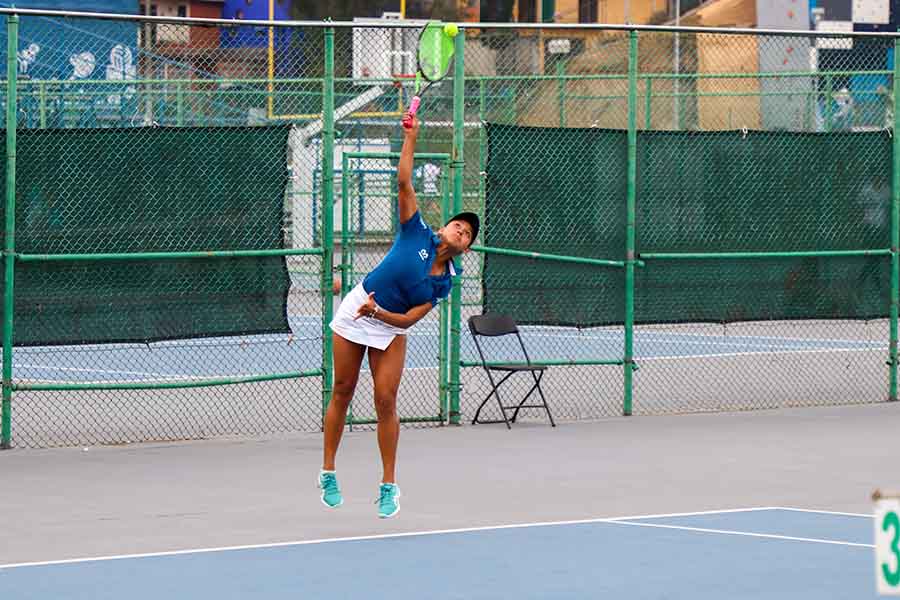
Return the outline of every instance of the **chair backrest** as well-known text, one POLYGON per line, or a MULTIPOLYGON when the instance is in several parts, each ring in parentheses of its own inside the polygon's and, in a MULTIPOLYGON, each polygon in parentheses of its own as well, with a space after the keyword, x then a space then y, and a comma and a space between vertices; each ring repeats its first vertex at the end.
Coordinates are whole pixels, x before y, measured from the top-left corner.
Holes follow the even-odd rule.
POLYGON ((489 313, 481 315, 473 315, 468 320, 470 331, 473 336, 500 336, 509 334, 518 333, 518 329, 514 320, 510 317, 506 315, 497 313, 489 313))
POLYGON ((514 334, 527 364, 531 364, 530 358, 526 349, 515 320, 509 316, 497 313, 489 313, 487 314, 471 316, 468 320, 470 331, 482 361, 486 368, 486 360, 481 345, 478 340, 478 336, 495 337, 514 334))

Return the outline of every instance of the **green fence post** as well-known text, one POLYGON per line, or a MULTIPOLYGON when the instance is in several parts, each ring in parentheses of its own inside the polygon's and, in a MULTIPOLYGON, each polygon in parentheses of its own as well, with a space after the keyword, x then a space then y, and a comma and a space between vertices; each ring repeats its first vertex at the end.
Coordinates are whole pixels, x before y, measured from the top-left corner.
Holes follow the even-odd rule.
MULTIPOLYGON (((479 81, 479 122, 478 126, 479 138, 478 202, 478 207, 474 210, 483 216, 485 207, 486 195, 486 170, 487 148, 487 138, 485 125, 487 121, 487 111, 485 81, 482 77, 479 81)), ((477 265, 479 276, 483 273, 484 263, 484 254, 479 252, 477 265)), ((484 236, 482 233, 482 240, 484 236)))
POLYGON ((17 97, 17 83, 18 15, 8 15, 7 22, 8 44, 7 50, 6 139, 6 175, 5 240, 4 259, 5 267, 3 351, 2 384, 2 423, 0 437, 0 448, 7 449, 11 447, 11 417, 14 305, 13 287, 14 283, 15 247, 14 239, 15 227, 15 220, 17 97))
POLYGON ((824 111, 824 129, 827 133, 831 131, 832 123, 832 78, 829 73, 825 78, 824 111))
MULTIPOLYGON (((439 341, 439 392, 440 400, 439 417, 442 424, 446 422, 449 411, 449 360, 448 356, 449 348, 450 313, 448 302, 440 302, 439 341)), ((450 217, 450 207, 449 180, 446 160, 442 165, 440 178, 441 202, 441 219, 444 224, 450 217)))
POLYGON ((650 130, 652 126, 651 116, 652 102, 652 79, 648 76, 645 81, 646 92, 645 101, 645 130, 650 130))
POLYGON ((486 169, 487 141, 485 126, 487 113, 486 102, 485 80, 483 78, 479 80, 479 198, 480 208, 483 212, 484 207, 486 190, 485 173, 486 169))
POLYGON ((900 124, 900 39, 894 40, 893 88, 892 185, 891 220, 891 287, 889 361, 890 366, 889 383, 889 401, 897 401, 898 347, 898 304, 900 304, 900 249, 900 139, 898 139, 898 124, 900 124))
MULTIPOLYGON (((452 214, 460 212, 462 208, 464 165, 464 108, 465 96, 464 63, 465 31, 461 30, 455 39, 455 50, 453 92, 453 127, 454 135, 452 151, 453 197, 452 214)), ((460 344, 461 322, 461 279, 457 277, 453 285, 451 293, 450 334, 450 372, 449 376, 450 398, 450 424, 460 424, 460 344)))
POLYGON ((334 113, 334 43, 335 31, 333 27, 327 27, 324 32, 323 126, 322 163, 322 233, 323 255, 321 279, 322 309, 322 369, 323 373, 322 390, 322 415, 323 419, 332 394, 333 365, 332 360, 332 338, 330 334, 329 325, 333 315, 333 287, 332 283, 334 258, 333 254, 334 166, 334 144, 335 136, 334 113))
POLYGON ((47 128, 47 97, 46 84, 42 82, 39 85, 39 121, 41 130, 47 128))
POLYGON ((183 83, 179 81, 176 84, 176 122, 179 127, 184 126, 184 94, 183 83))
POLYGON ((628 108, 627 199, 626 246, 625 280, 624 366, 624 390, 623 413, 626 417, 632 414, 633 385, 634 281, 635 256, 636 184, 637 133, 636 120, 638 60, 638 33, 634 30, 629 33, 628 92, 628 108))
POLYGON ((557 85, 557 89, 559 112, 559 127, 566 127, 566 111, 565 107, 566 85, 565 74, 566 76, 566 63, 564 59, 559 59, 556 65, 557 85))
POLYGON ((805 126, 807 131, 814 131, 815 127, 815 118, 816 92, 811 92, 807 94, 807 100, 805 126))
POLYGON ((342 217, 341 230, 341 263, 340 267, 341 275, 341 296, 345 295, 349 291, 350 279, 350 254, 349 250, 350 240, 350 226, 351 216, 349 196, 350 158, 345 153, 342 157, 341 188, 341 213, 342 217))

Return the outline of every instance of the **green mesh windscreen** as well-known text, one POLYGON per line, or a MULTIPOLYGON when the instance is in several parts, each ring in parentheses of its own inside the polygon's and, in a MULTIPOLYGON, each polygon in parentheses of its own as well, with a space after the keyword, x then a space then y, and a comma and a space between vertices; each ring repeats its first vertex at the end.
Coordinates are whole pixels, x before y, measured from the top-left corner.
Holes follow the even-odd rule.
MULTIPOLYGON (((882 249, 890 247, 891 139, 886 133, 694 132, 639 132, 637 143, 637 198, 636 251, 642 253, 815 251, 820 250, 882 249)), ((626 157, 627 141, 625 131, 488 126, 486 245, 547 253, 622 260, 625 252, 626 157)), ((830 318, 871 318, 887 316, 889 304, 889 260, 885 257, 827 257, 823 258, 652 260, 636 270, 635 305, 637 323, 830 318)), ((623 322, 624 278, 623 270, 487 255, 485 261, 484 284, 485 311, 507 312, 523 323, 589 326, 623 322)))
MULTIPOLYGON (((625 241, 627 140, 625 132, 595 129, 548 129, 488 124, 488 152, 485 219, 483 241, 485 246, 551 254, 613 260, 624 259, 625 241)), ((624 275, 622 269, 505 256, 487 253, 484 260, 483 280, 484 310, 508 313, 521 323, 583 325, 623 320, 624 275)))
MULTIPOLYGON (((19 130, 17 168, 16 252, 24 254, 118 253, 282 249, 284 201, 287 180, 287 127, 256 127, 252 128, 150 128, 70 130, 19 130)), ((137 341, 288 331, 286 300, 290 282, 283 257, 49 262, 18 262, 15 275, 15 345, 28 345, 137 341)))
MULTIPOLYGON (((884 132, 851 133, 731 132, 641 132, 638 139, 637 252, 760 252, 883 249, 890 248, 891 137, 884 132)), ((887 317, 889 306, 890 275, 888 257, 813 257, 774 259, 767 258, 648 261, 636 274, 636 313, 638 322, 713 321, 887 317)))

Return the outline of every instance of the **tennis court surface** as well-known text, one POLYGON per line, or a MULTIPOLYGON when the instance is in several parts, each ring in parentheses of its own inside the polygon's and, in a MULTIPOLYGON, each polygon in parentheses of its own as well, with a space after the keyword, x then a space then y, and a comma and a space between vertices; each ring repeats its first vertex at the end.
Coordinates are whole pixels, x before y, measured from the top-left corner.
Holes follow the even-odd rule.
POLYGON ((321 506, 314 484, 321 453, 321 436, 305 434, 269 438, 76 449, 28 450, 0 455, 6 488, 4 542, 0 547, 0 589, 7 598, 504 598, 792 598, 876 598, 871 493, 875 487, 896 487, 897 473, 886 467, 899 450, 896 404, 741 413, 620 418, 550 427, 539 424, 412 430, 402 432, 398 480, 403 491, 401 512, 396 519, 379 520, 374 502, 380 473, 374 434, 368 431, 347 432, 337 462, 346 503, 337 511, 321 506))

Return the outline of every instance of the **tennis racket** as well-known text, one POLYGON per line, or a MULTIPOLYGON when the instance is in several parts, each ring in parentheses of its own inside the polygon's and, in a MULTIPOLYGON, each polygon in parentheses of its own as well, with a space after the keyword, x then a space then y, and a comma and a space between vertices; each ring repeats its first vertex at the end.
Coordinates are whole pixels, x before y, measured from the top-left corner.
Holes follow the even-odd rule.
POLYGON ((415 94, 411 101, 409 109, 409 119, 405 118, 402 125, 408 129, 411 125, 411 117, 415 115, 421 103, 421 98, 433 84, 445 78, 448 73, 453 57, 455 48, 453 39, 458 33, 457 25, 451 24, 445 25, 439 22, 429 22, 420 33, 416 55, 417 65, 415 84, 415 94), (424 80, 425 87, 421 88, 424 80))

